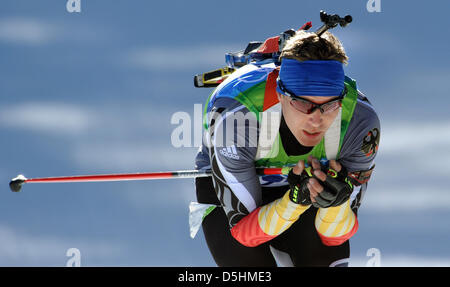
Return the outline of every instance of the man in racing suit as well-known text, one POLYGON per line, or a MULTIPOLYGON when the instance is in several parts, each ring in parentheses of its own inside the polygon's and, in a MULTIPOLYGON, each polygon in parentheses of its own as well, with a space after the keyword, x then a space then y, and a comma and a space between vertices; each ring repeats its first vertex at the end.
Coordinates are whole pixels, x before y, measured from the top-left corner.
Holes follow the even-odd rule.
POLYGON ((336 37, 328 32, 321 35, 304 31, 298 31, 288 41, 282 50, 279 68, 274 64, 249 64, 237 70, 215 89, 207 100, 204 117, 204 139, 196 158, 196 169, 212 169, 212 177, 196 178, 196 190, 198 202, 220 206, 204 218, 202 225, 204 235, 211 253, 218 266, 348 266, 350 251, 349 240, 358 230, 357 212, 366 189, 372 171, 380 137, 380 124, 377 114, 368 100, 357 88, 355 81, 344 75, 343 66, 348 60, 342 45, 336 37), (257 170, 261 167, 293 167, 288 174, 258 175, 257 170))

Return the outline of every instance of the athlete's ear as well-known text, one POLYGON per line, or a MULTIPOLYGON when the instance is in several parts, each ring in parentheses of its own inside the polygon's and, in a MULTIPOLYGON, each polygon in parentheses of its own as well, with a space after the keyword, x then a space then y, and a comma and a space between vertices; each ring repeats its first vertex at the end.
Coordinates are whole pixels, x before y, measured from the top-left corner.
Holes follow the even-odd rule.
POLYGON ((280 93, 276 92, 279 102, 280 100, 281 102, 282 96, 280 93))

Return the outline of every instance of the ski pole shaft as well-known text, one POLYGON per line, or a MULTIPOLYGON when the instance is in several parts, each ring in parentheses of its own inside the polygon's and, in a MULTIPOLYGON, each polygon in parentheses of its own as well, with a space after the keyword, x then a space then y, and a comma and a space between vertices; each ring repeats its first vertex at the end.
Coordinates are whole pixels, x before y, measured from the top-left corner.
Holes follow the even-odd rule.
MULTIPOLYGON (((57 177, 35 178, 27 178, 22 175, 20 175, 10 181, 10 189, 15 192, 19 192, 21 190, 21 186, 25 183, 51 183, 96 182, 128 181, 141 180, 165 179, 180 178, 186 178, 207 177, 212 175, 211 170, 184 170, 180 171, 162 172, 140 173, 116 174, 86 175, 57 177)), ((256 170, 258 175, 285 174, 289 172, 290 167, 285 167, 283 168, 257 168, 256 170)))

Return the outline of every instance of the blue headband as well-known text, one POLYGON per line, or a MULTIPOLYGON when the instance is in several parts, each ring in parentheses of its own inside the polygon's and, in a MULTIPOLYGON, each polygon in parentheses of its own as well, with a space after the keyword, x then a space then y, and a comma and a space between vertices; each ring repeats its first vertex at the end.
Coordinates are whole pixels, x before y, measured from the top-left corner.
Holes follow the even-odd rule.
MULTIPOLYGON (((283 58, 282 61, 279 76, 285 89, 296 96, 340 96, 344 89, 344 81, 345 77, 343 68, 343 64, 338 61, 332 60, 316 60, 300 61, 293 59, 283 58)), ((284 94, 278 83, 277 90, 279 93, 284 94)))

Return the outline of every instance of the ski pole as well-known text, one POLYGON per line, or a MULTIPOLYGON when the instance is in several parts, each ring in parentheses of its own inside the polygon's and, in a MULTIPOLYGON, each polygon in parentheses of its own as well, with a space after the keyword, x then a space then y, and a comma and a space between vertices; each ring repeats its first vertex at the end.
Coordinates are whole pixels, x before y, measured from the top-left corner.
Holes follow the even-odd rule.
MULTIPOLYGON (((19 192, 24 183, 48 183, 91 182, 102 182, 123 181, 146 180, 161 179, 186 178, 207 177, 212 175, 212 170, 182 170, 180 171, 159 172, 141 173, 115 174, 86 175, 57 177, 35 178, 27 178, 23 175, 19 175, 11 180, 9 184, 11 191, 15 192, 19 192)), ((288 173, 291 167, 285 167, 281 168, 256 168, 257 174, 262 175, 289 174, 288 173)))

